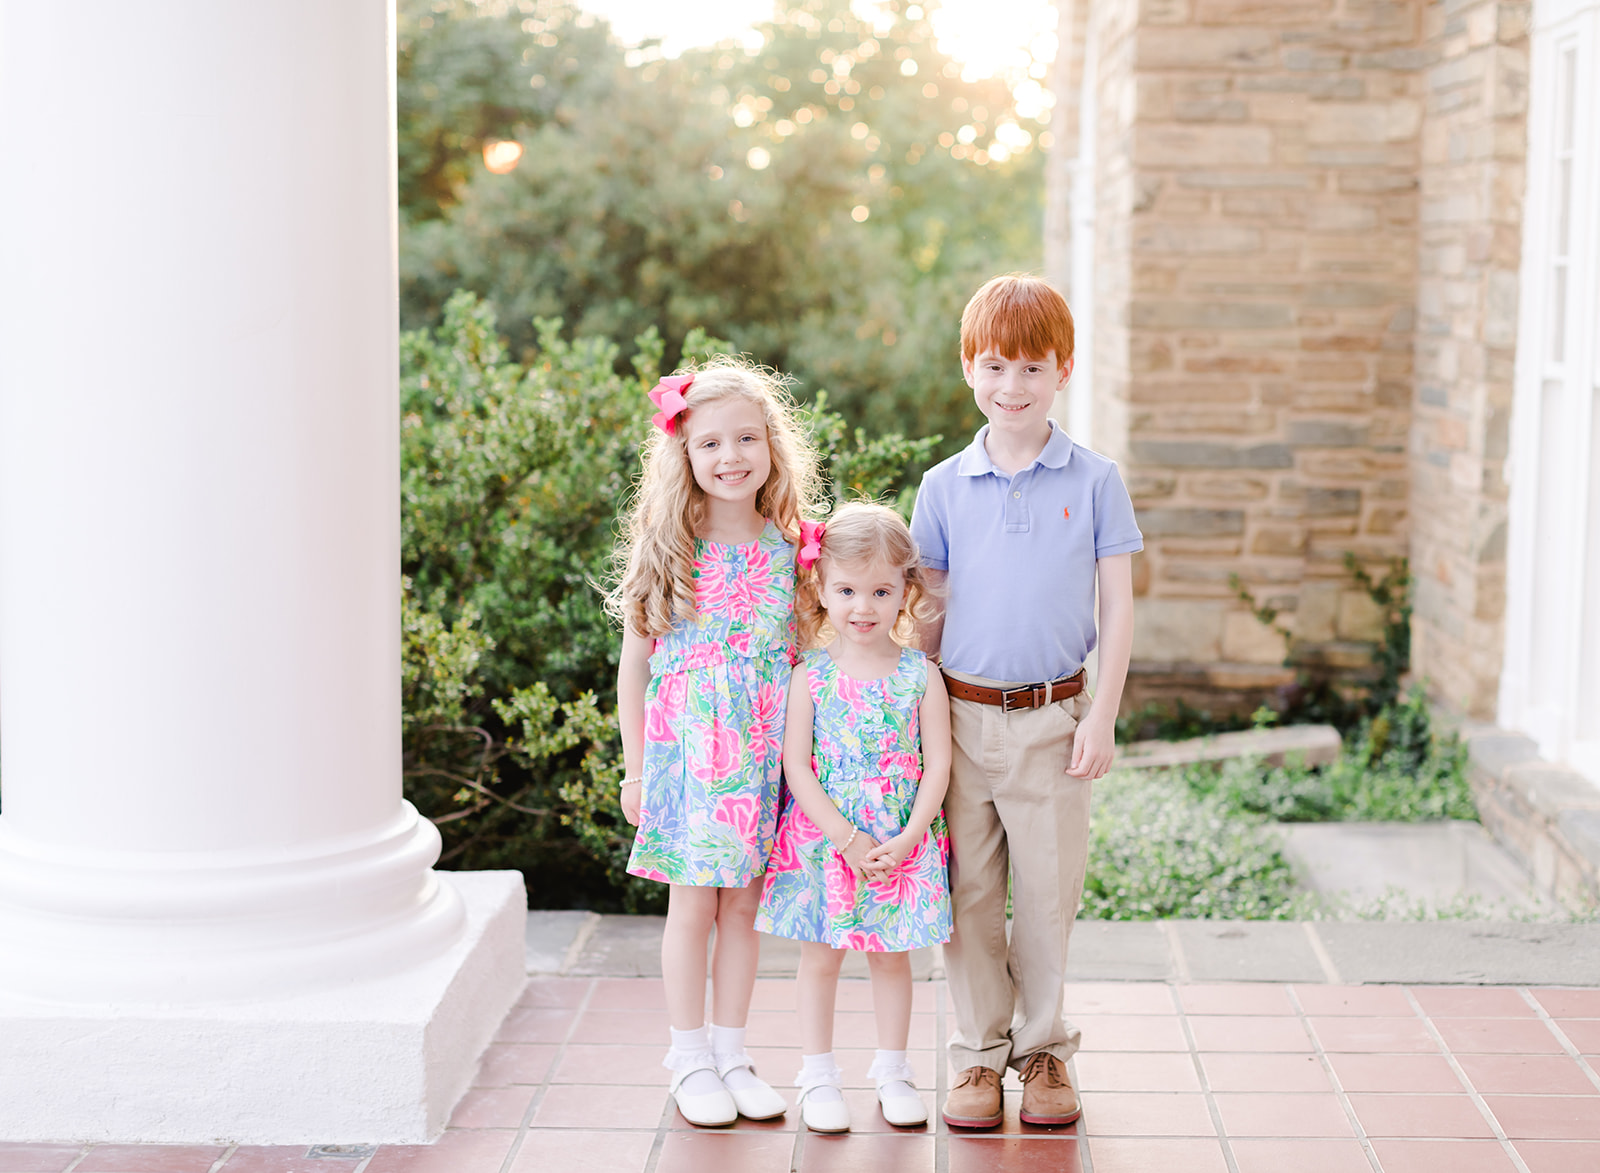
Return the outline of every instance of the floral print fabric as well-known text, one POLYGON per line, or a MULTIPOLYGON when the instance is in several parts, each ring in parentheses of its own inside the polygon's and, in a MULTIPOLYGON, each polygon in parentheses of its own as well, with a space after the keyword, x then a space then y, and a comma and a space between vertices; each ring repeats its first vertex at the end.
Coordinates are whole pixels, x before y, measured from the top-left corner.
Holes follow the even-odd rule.
MULTIPOLYGON (((759 931, 861 951, 900 951, 946 941, 952 931, 947 871, 948 841, 942 812, 913 851, 885 882, 859 880, 837 851, 791 796, 786 797, 756 924, 759 931)), ((895 672, 882 680, 863 681, 842 674, 824 649, 807 653, 804 663, 814 709, 813 767, 822 786, 847 819, 882 843, 902 831, 910 813, 922 772, 918 706, 925 691, 928 667, 922 652, 904 648, 895 672)))
POLYGON ((794 659, 794 549, 770 521, 756 542, 734 545, 697 541, 695 553, 695 617, 656 640, 645 704, 645 748, 640 820, 627 870, 632 874, 672 884, 742 888, 762 874, 773 840, 778 800, 787 682, 794 659))

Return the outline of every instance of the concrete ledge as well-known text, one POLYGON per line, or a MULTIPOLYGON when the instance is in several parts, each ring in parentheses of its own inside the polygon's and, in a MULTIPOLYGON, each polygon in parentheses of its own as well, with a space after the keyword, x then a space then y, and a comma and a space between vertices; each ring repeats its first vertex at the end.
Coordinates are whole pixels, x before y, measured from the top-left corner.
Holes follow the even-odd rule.
POLYGON ((1469 922, 1321 922, 1314 926, 1341 981, 1359 983, 1397 983, 1594 986, 1600 983, 1600 924, 1532 924, 1469 922))
POLYGON ((1260 757, 1268 766, 1282 766, 1291 754, 1297 754, 1306 765, 1328 764, 1338 759, 1342 742, 1337 730, 1327 725, 1303 725, 1222 733, 1181 741, 1150 740, 1131 743, 1118 757, 1115 765, 1121 768, 1162 768, 1248 757, 1260 757))
MULTIPOLYGON (((1068 981, 1512 984, 1600 986, 1600 923, 1534 924, 1484 921, 1380 922, 1317 922, 1186 920, 1115 922, 1079 919, 1072 934, 1068 981)), ((659 949, 663 917, 603 916, 567 972, 576 976, 659 977, 659 949)), ((794 943, 762 935, 760 973, 765 978, 793 977, 799 960, 794 943)), ((919 981, 943 978, 942 952, 936 948, 913 951, 913 974, 919 981)), ((845 976, 867 977, 863 954, 852 954, 846 959, 845 976)))
POLYGON ((473 1078, 479 1058, 524 985, 525 892, 518 872, 438 873, 458 891, 467 911, 467 930, 446 953, 422 965, 376 980, 329 981, 331 988, 307 995, 196 1007, 170 1004, 88 1005, 47 1003, 8 997, 0 1001, 0 1136, 11 1141, 215 1143, 220 1140, 257 1144, 428 1143, 437 1137, 473 1078))
POLYGON ((1461 732, 1469 752, 1469 778, 1483 824, 1526 868, 1540 892, 1576 909, 1593 908, 1600 900, 1600 787, 1570 768, 1542 760, 1533 739, 1491 726, 1466 726, 1461 732))

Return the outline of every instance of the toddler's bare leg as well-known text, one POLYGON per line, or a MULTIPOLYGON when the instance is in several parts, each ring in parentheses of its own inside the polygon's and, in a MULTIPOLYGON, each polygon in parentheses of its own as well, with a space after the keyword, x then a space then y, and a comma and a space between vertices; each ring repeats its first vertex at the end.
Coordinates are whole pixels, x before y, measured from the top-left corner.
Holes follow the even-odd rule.
POLYGON ((800 1022, 802 1051, 804 1055, 823 1055, 831 1052, 838 977, 845 952, 817 942, 802 942, 797 984, 797 1010, 800 1022))
POLYGON ((907 1048, 912 1001, 912 984, 909 952, 870 952, 866 954, 871 978, 877 1036, 877 1047, 882 1050, 903 1051, 907 1048))

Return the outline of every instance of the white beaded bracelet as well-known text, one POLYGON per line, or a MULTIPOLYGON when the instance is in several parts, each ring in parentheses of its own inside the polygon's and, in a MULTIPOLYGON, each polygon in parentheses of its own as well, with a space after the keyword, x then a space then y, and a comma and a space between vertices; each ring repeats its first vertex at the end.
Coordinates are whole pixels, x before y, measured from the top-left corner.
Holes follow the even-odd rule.
POLYGON ((852 827, 852 833, 846 840, 837 850, 842 854, 847 850, 859 833, 859 828, 852 827))
POLYGON ((642 784, 642 776, 633 776, 631 777, 624 777, 619 784, 619 790, 625 788, 630 785, 638 784, 642 784))

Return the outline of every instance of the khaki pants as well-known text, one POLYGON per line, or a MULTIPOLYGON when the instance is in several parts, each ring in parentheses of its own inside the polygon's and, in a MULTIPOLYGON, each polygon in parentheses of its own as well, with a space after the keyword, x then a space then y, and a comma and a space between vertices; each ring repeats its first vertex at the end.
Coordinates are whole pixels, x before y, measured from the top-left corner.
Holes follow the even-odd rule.
MULTIPOLYGON (((1044 1049, 1066 1062, 1078 1049, 1081 1033, 1063 1019, 1063 991, 1069 939, 1082 893, 1088 842, 1091 783, 1065 775, 1078 722, 1089 711, 1090 697, 1082 694, 1041 708, 1004 713, 999 707, 951 698, 953 758, 945 809, 951 844, 950 875, 954 928, 944 952, 956 1027, 950 1043, 951 1062, 957 1071, 979 1064, 1002 1072, 1008 1065, 1020 1068, 1029 1056, 1044 1049), (1012 929, 1008 943, 1005 917, 1008 873, 1012 888, 1012 929)), ((953 673, 959 679, 996 688, 1018 684, 953 673)))

